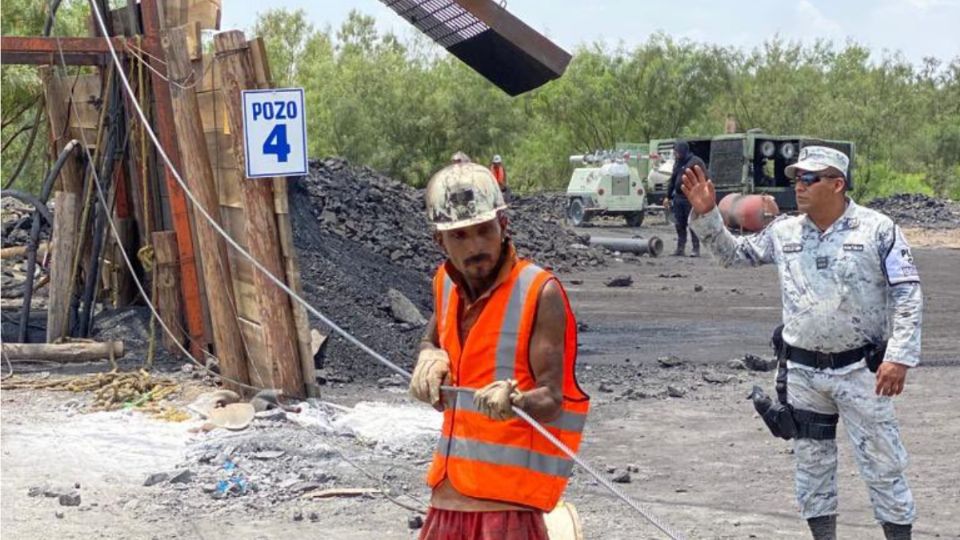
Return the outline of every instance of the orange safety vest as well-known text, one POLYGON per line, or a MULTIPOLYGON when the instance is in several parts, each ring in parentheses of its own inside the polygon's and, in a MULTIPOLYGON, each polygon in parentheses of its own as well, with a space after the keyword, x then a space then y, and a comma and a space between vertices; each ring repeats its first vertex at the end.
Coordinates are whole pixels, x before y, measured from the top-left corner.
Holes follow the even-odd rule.
POLYGON ((491 171, 495 178, 497 182, 502 191, 506 185, 506 174, 504 166, 501 164, 491 164, 491 171))
MULTIPOLYGON (((444 393, 445 408, 442 431, 427 478, 428 485, 435 488, 446 477, 459 493, 472 497, 529 506, 548 512, 554 509, 566 486, 574 464, 572 460, 520 418, 496 422, 474 408, 472 393, 444 393)), ((515 378, 521 391, 533 390, 536 385, 529 361, 529 347, 541 290, 555 276, 528 261, 521 260, 513 268, 508 278, 495 289, 461 345, 458 328, 458 314, 461 308, 457 286, 441 265, 434 278, 435 311, 440 345, 450 356, 452 385, 477 389, 497 380, 515 378)), ((580 389, 575 376, 577 325, 567 297, 563 291, 566 313, 562 415, 544 426, 576 453, 579 447, 589 407, 589 397, 580 389)))

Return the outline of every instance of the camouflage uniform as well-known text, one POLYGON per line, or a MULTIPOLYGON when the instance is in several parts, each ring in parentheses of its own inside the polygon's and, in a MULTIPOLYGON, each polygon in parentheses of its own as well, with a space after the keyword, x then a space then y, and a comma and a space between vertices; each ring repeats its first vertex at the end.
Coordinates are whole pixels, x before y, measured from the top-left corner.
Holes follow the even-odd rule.
MULTIPOLYGON (((725 266, 754 266, 777 263, 781 285, 785 342, 793 347, 822 352, 840 352, 889 339, 885 360, 911 366, 918 365, 920 354, 922 297, 918 275, 908 246, 899 228, 887 216, 849 201, 844 214, 823 234, 805 215, 778 218, 759 234, 738 238, 725 229, 717 208, 702 216, 693 216, 691 226, 725 266)), ((915 504, 903 473, 908 459, 899 434, 892 398, 875 395, 875 377, 862 361, 837 369, 820 369, 788 362, 788 401, 796 408, 827 414, 840 414, 853 447, 862 479, 866 482, 876 518, 882 522, 908 524, 915 520, 915 504)), ((796 439, 795 443, 797 500, 804 519, 837 514, 836 440, 796 439)))

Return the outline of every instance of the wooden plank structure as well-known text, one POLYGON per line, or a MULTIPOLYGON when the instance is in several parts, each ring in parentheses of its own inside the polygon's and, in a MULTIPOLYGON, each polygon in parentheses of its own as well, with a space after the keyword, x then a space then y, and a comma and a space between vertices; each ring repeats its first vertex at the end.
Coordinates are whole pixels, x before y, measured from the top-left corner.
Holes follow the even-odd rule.
MULTIPOLYGON (((148 112, 150 124, 178 172, 207 211, 217 219, 236 242, 299 294, 300 280, 289 216, 285 178, 247 180, 243 172, 242 117, 239 107, 239 88, 269 88, 272 83, 262 40, 247 41, 241 32, 225 32, 216 38, 218 54, 202 55, 202 30, 219 29, 221 0, 141 0, 106 13, 109 33, 136 95, 112 91, 118 83, 103 37, 44 38, 2 36, 2 63, 40 64, 51 125, 51 151, 57 152, 72 138, 86 141, 98 168, 112 173, 101 180, 110 197, 111 215, 125 232, 120 246, 113 243, 111 231, 94 226, 93 209, 98 203, 91 176, 77 159, 64 168, 55 198, 57 224, 50 248, 57 273, 66 284, 92 269, 87 258, 78 266, 73 254, 92 244, 95 232, 106 237, 107 273, 95 282, 102 302, 109 292, 118 304, 129 294, 120 250, 139 255, 138 276, 148 290, 173 334, 164 336, 168 350, 178 351, 177 342, 187 344, 196 358, 209 351, 220 359, 221 375, 244 385, 280 389, 290 396, 317 395, 307 312, 234 249, 227 247, 190 201, 151 143, 132 106, 137 102, 148 112), (129 136, 110 151, 106 124, 118 110, 129 136), (79 75, 59 70, 61 49, 68 66, 98 66, 79 75)), ((74 331, 68 309, 77 291, 50 299, 59 311, 47 314, 52 325, 74 331)), ((57 332, 50 332, 48 342, 61 337, 57 332)))

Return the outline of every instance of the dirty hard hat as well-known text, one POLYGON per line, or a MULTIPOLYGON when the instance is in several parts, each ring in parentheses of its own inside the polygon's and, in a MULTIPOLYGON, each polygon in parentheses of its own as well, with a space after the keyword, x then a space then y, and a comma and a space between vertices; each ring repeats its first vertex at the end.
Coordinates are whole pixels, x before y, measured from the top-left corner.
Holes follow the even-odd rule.
POLYGON ((451 157, 451 163, 467 163, 471 162, 470 156, 461 151, 459 151, 454 153, 451 157))
POLYGON ((494 155, 492 161, 494 163, 502 163, 502 159, 500 155, 494 155))
POLYGON ((823 146, 805 146, 800 152, 797 162, 785 168, 785 174, 791 179, 796 177, 797 171, 816 172, 820 172, 832 168, 840 172, 845 178, 848 176, 849 160, 847 155, 835 149, 823 146))
POLYGON ((498 211, 505 209, 506 205, 495 178, 488 168, 475 163, 454 163, 440 170, 431 178, 426 189, 426 206, 429 220, 436 226, 437 230, 448 230, 472 226, 496 218, 498 211))

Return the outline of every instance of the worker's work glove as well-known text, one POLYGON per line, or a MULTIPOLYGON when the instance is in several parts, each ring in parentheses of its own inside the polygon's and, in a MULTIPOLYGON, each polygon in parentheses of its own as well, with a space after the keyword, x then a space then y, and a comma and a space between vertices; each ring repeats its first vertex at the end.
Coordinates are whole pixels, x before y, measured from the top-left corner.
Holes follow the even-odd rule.
POLYGON ((474 404, 480 412, 494 420, 501 421, 510 419, 516 416, 511 407, 516 406, 521 407, 523 399, 523 393, 517 389, 517 382, 511 378, 494 382, 475 392, 474 397, 474 404))
POLYGON ((419 354, 417 363, 413 372, 409 388, 410 395, 418 400, 432 405, 436 407, 440 401, 441 393, 441 387, 450 370, 450 364, 448 355, 444 350, 435 348, 422 349, 419 354))

